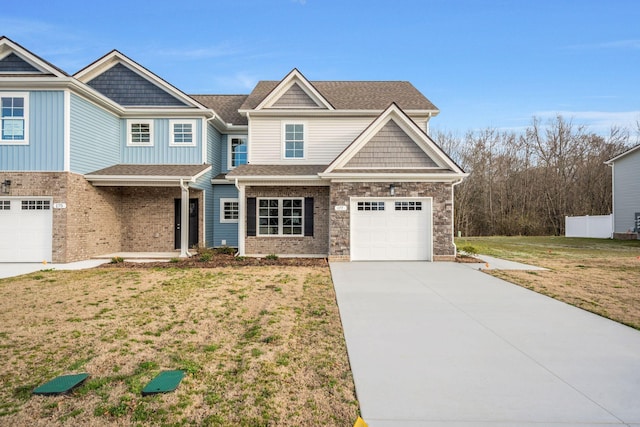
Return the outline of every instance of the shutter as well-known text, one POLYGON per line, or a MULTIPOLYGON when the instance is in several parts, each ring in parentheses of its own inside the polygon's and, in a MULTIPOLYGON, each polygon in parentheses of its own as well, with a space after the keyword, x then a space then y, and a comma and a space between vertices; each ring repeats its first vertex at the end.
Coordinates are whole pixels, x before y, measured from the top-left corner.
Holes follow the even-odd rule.
POLYGON ((314 200, 311 196, 304 199, 304 236, 314 236, 314 200))
POLYGON ((247 236, 256 236, 256 200, 255 196, 250 198, 247 198, 246 203, 246 214, 247 222, 246 226, 247 236))

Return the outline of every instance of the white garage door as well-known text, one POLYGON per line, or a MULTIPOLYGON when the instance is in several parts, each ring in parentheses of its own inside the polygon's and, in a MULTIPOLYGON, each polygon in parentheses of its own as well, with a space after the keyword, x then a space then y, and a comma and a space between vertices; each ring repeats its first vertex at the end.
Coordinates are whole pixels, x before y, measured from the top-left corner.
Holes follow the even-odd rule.
POLYGON ((432 210, 430 198, 410 199, 386 198, 356 198, 351 200, 351 260, 431 260, 432 234, 432 210))
POLYGON ((45 199, 0 198, 0 262, 34 262, 51 261, 52 255, 52 211, 51 200, 45 199))

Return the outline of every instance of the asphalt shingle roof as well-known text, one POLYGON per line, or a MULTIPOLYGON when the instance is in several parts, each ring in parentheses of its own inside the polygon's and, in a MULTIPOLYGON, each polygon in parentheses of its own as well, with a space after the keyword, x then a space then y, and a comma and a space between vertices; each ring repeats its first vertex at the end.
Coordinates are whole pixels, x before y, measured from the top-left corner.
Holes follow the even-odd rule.
POLYGON ((189 95, 195 100, 205 106, 214 110, 225 123, 230 123, 236 125, 246 125, 248 124, 246 116, 241 115, 238 111, 243 102, 247 99, 248 95, 189 95))
POLYGON ((196 176, 211 166, 207 164, 187 165, 183 164, 177 165, 120 164, 117 164, 88 174, 86 175, 115 176, 150 176, 169 177, 183 178, 196 176))
POLYGON ((245 164, 238 167, 229 172, 226 176, 230 178, 241 176, 305 176, 316 175, 324 171, 328 165, 265 165, 245 164))
MULTIPOLYGON (((312 81, 311 83, 315 88, 337 110, 385 110, 393 101, 404 110, 437 110, 437 107, 420 92, 409 82, 404 81, 312 81)), ((260 81, 239 109, 255 109, 264 99, 280 82, 276 81, 260 81)))

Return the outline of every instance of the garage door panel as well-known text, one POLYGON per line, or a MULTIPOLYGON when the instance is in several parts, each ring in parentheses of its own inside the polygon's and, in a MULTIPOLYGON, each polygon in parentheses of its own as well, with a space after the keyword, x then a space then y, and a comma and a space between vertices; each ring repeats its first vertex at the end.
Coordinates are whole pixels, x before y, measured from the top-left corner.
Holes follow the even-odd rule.
POLYGON ((352 200, 351 207, 351 260, 429 260, 431 256, 431 199, 393 199, 361 198, 352 200), (377 206, 379 210, 364 210, 364 207, 377 206), (380 208, 384 202, 384 211, 380 208))
POLYGON ((44 199, 17 199, 0 199, 0 236, 0 262, 34 262, 51 261, 52 249, 52 220, 51 201, 44 199), (5 204, 7 200, 11 203, 5 204))

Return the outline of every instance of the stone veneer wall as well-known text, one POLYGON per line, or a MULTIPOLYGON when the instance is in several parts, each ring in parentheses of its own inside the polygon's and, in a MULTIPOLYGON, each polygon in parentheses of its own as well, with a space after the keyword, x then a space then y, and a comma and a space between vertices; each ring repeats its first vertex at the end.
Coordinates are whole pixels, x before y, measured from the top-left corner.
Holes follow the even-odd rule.
POLYGON ((288 237, 260 236, 245 236, 245 252, 250 255, 265 254, 296 255, 327 255, 329 251, 328 237, 329 233, 329 187, 315 186, 291 187, 285 186, 257 187, 246 187, 245 197, 314 197, 314 236, 288 237))
POLYGON ((455 248, 453 242, 453 228, 452 219, 453 205, 451 183, 391 182, 340 182, 330 184, 330 214, 331 218, 329 259, 334 260, 350 260, 350 211, 336 211, 332 208, 337 205, 346 205, 350 210, 350 197, 389 197, 389 187, 391 183, 395 185, 395 197, 432 197, 433 219, 433 257, 434 261, 443 260, 453 260, 455 256, 455 248))
MULTIPOLYGON (((181 199, 181 190, 177 187, 120 187, 122 220, 122 251, 129 252, 169 252, 175 250, 175 199, 181 199)), ((189 194, 190 199, 198 198, 199 218, 199 242, 203 245, 204 239, 204 202, 201 190, 190 189, 189 194)))
POLYGON ((118 198, 112 191, 95 188, 80 175, 63 172, 1 172, 0 180, 12 180, 9 197, 53 197, 52 203, 65 203, 67 207, 57 209, 52 207, 53 228, 52 249, 52 261, 58 263, 65 263, 89 258, 96 255, 117 251, 120 249, 119 215, 117 205, 118 198))

